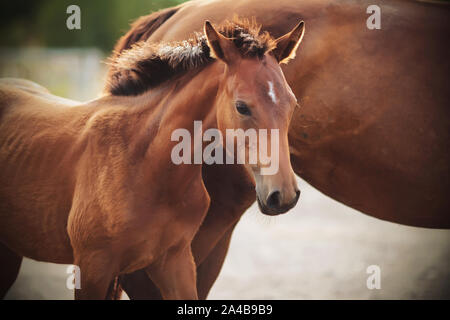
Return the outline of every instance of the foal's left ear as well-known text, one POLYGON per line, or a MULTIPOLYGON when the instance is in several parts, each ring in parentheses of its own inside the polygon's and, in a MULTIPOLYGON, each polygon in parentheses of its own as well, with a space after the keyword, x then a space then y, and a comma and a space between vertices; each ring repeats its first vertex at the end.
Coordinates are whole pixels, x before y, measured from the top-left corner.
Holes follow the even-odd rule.
POLYGON ((304 25, 304 21, 301 21, 288 33, 282 36, 276 40, 276 48, 272 51, 275 57, 279 63, 288 63, 291 59, 295 58, 297 48, 302 40, 304 33, 305 29, 304 25))
POLYGON ((233 43, 232 39, 226 37, 217 32, 209 21, 206 21, 204 25, 204 32, 208 42, 208 45, 211 51, 211 56, 221 60, 228 64, 235 60, 239 56, 238 50, 233 43))

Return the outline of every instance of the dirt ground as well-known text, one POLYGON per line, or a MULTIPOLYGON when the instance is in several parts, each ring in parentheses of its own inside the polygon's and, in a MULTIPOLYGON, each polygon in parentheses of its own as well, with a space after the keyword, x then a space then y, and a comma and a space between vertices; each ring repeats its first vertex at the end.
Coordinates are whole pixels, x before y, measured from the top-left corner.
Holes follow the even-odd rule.
MULTIPOLYGON (((244 216, 234 233, 229 253, 221 273, 210 294, 209 299, 450 299, 450 230, 437 230, 409 227, 383 221, 369 217, 326 197, 299 179, 302 195, 297 207, 285 215, 274 218, 263 216, 254 205, 244 216), (367 289, 366 281, 369 276, 365 271, 369 265, 379 265, 381 273, 381 289, 367 289)), ((73 292, 66 288, 66 266, 39 262, 25 259, 18 279, 8 294, 6 299, 73 299, 73 292)))

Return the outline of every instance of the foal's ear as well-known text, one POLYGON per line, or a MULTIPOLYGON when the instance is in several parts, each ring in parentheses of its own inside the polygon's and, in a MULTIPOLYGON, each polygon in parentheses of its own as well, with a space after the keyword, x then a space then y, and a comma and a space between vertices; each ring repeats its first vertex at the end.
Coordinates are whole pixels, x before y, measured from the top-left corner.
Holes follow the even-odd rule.
POLYGON ((302 40, 304 33, 305 29, 304 25, 304 21, 301 21, 288 33, 282 36, 276 40, 276 48, 272 51, 275 57, 279 63, 288 63, 291 59, 295 58, 297 48, 302 40))
POLYGON ((213 58, 219 59, 223 61, 228 64, 238 57, 238 51, 233 43, 232 39, 226 37, 217 32, 209 21, 206 21, 204 25, 204 33, 207 39, 208 45, 210 49, 211 53, 210 53, 213 58))

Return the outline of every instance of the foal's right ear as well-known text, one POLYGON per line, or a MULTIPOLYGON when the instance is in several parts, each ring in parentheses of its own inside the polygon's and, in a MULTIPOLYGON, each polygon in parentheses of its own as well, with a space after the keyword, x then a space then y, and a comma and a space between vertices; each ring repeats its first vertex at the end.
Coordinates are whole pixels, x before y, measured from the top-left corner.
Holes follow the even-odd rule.
POLYGON ((217 32, 210 22, 206 21, 204 25, 204 33, 207 39, 208 45, 210 49, 210 53, 211 57, 221 60, 228 64, 229 64, 237 58, 239 54, 238 50, 233 43, 232 39, 226 37, 217 32))

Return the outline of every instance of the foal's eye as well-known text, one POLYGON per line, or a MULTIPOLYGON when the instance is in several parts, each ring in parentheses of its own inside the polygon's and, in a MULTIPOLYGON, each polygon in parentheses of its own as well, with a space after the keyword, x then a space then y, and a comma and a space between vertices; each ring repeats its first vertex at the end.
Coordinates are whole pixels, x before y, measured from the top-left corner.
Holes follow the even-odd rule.
POLYGON ((236 109, 240 114, 250 116, 251 114, 251 112, 249 108, 248 107, 245 102, 241 101, 238 101, 235 103, 236 109))

